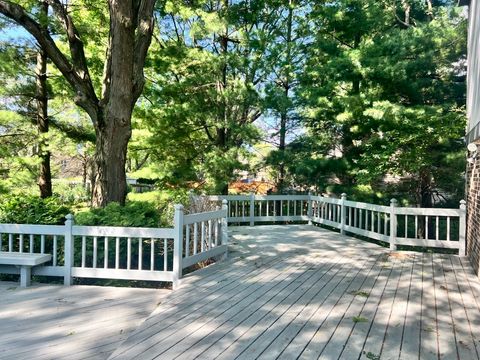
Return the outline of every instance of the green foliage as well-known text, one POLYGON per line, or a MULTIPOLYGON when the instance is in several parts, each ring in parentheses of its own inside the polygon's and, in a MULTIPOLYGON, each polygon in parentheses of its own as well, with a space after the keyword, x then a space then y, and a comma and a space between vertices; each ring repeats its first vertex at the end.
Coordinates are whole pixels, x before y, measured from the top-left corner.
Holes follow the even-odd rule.
MULTIPOLYGON (((130 153, 137 159, 146 158, 144 149, 148 149, 149 161, 145 163, 152 178, 156 178, 161 186, 184 186, 188 183, 198 183, 213 191, 224 191, 229 181, 235 178, 235 172, 244 166, 239 160, 247 156, 249 145, 259 138, 259 133, 253 123, 260 115, 261 102, 258 86, 262 46, 252 37, 255 30, 247 31, 251 24, 246 21, 256 21, 257 12, 249 13, 250 5, 226 7, 220 3, 216 4, 201 1, 186 5, 169 1, 161 13, 159 43, 153 45, 150 60, 151 67, 147 69, 148 77, 154 80, 145 88, 145 95, 150 101, 142 103, 136 113, 137 123, 144 126, 144 130, 138 129, 137 134, 143 136, 133 140, 130 153), (219 39, 224 37, 225 30, 229 32, 228 47, 219 45, 219 39)), ((137 168, 135 173, 147 177, 143 170, 137 168)))
POLYGON ((159 211, 152 203, 144 202, 127 202, 123 207, 116 203, 109 204, 103 208, 98 208, 80 212, 75 215, 75 223, 82 225, 93 225, 136 227, 161 227, 161 219, 159 211))
POLYGON ((167 227, 173 225, 174 208, 174 204, 188 204, 188 194, 183 191, 164 191, 160 192, 151 192, 135 194, 130 192, 126 203, 123 207, 116 203, 109 204, 103 208, 90 209, 85 211, 78 212, 75 216, 75 223, 82 225, 93 225, 136 227, 167 227))
MULTIPOLYGON (((225 192, 227 184, 244 171, 270 169, 274 179, 285 169, 284 185, 324 193, 347 193, 349 199, 384 204, 393 196, 405 204, 428 206, 440 203, 456 206, 463 193, 465 158, 462 140, 465 122, 463 65, 466 54, 466 22, 453 0, 434 2, 432 11, 421 1, 390 2, 369 0, 310 1, 284 0, 217 2, 204 1, 182 2, 169 0, 157 3, 156 16, 158 25, 145 70, 147 83, 134 111, 132 140, 129 144, 127 167, 130 176, 148 178, 160 189, 199 187, 211 193, 225 192), (287 132, 287 147, 252 160, 259 142, 276 148, 282 131, 287 132), (296 139, 291 131, 298 124, 305 129, 296 139), (407 4, 410 18, 405 22, 407 4)), ((0 192, 31 193, 36 186, 38 162, 35 143, 44 139, 53 154, 81 160, 89 177, 94 146, 82 143, 92 139, 92 126, 69 100, 74 96, 57 69, 50 65, 48 71, 52 124, 48 138, 39 139, 32 124, 32 102, 14 94, 33 95, 32 79, 35 48, 17 38, 16 46, 10 46, 13 41, 0 41, 0 192), (75 139, 67 142, 62 132, 75 139)), ((173 202, 187 202, 185 192, 164 191, 160 193, 129 194, 129 211, 112 204, 112 218, 106 212, 81 215, 93 223, 119 225, 154 226, 168 223, 173 216, 173 202), (141 202, 147 202, 143 213, 141 202)), ((108 37, 108 5, 81 0, 70 13, 81 33, 95 89, 100 93, 103 68, 102 60, 108 37)), ((57 183, 53 187, 65 203, 85 204, 89 196, 82 190, 57 183)), ((68 52, 59 24, 53 22, 48 25, 58 36, 57 45, 68 52)), ((58 175, 61 167, 53 165, 53 173, 58 175)), ((32 1, 29 9, 36 16, 32 1)))
POLYGON ((70 184, 67 182, 54 182, 53 186, 55 191, 54 192, 55 196, 61 199, 62 203, 71 204, 72 206, 76 206, 87 205, 90 201, 90 195, 86 189, 84 188, 82 184, 70 184))
POLYGON ((133 202, 146 202, 153 205, 158 211, 160 213, 162 226, 173 226, 174 208, 174 204, 182 204, 187 209, 190 201, 188 192, 182 188, 177 189, 157 191, 136 194, 134 193, 129 193, 127 199, 133 202))
POLYGON ((381 201, 380 192, 384 197, 394 195, 408 203, 426 207, 449 201, 457 202, 463 194, 463 175, 465 164, 462 140, 465 124, 464 104, 465 88, 462 64, 466 54, 466 23, 453 2, 435 3, 432 11, 416 2, 404 2, 409 6, 410 16, 408 24, 402 21, 405 10, 402 6, 375 1, 349 1, 336 1, 326 6, 322 1, 313 7, 309 15, 312 26, 319 30, 312 43, 305 51, 306 63, 300 81, 298 94, 305 125, 309 130, 298 146, 292 142, 291 159, 296 160, 288 165, 291 179, 315 186, 321 191, 345 192, 351 197, 381 201))
POLYGON ((0 202, 0 223, 38 224, 60 225, 64 223, 66 215, 71 212, 68 206, 66 206, 58 197, 51 197, 46 199, 42 199, 38 196, 26 195, 28 196, 16 195, 4 196, 0 202))

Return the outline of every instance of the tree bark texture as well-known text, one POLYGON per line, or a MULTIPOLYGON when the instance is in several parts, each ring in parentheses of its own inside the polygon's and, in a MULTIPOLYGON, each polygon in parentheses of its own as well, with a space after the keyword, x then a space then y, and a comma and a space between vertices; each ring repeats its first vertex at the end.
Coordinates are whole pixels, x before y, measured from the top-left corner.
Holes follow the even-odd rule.
POLYGON ((126 177, 125 170, 127 147, 131 134, 131 119, 133 108, 144 87, 144 77, 143 70, 148 49, 152 38, 154 21, 153 14, 155 0, 109 0, 110 27, 109 40, 104 66, 104 72, 101 97, 97 97, 90 75, 81 35, 77 29, 70 14, 69 2, 63 2, 59 0, 45 0, 53 10, 53 15, 63 27, 69 46, 69 57, 58 48, 48 31, 44 30, 39 22, 21 6, 10 1, 0 0, 0 13, 11 19, 24 28, 36 39, 39 45, 59 70, 75 92, 74 102, 88 113, 96 131, 95 168, 95 181, 93 190, 92 205, 100 208, 111 202, 118 202, 124 204, 126 196, 126 177))
MULTIPOLYGON (((219 117, 219 124, 222 124, 216 130, 216 146, 221 151, 226 151, 228 148, 227 144, 229 139, 228 138, 228 106, 226 98, 224 95, 227 89, 228 83, 228 53, 229 31, 228 22, 224 28, 225 33, 220 35, 220 45, 223 62, 221 69, 221 81, 218 87, 219 92, 222 97, 221 104, 221 111, 219 117)), ((225 180, 225 176, 223 174, 216 179, 215 190, 223 195, 228 195, 228 180, 225 180)), ((223 11, 226 13, 229 7, 229 0, 223 0, 222 5, 223 11)))
MULTIPOLYGON (((52 196, 52 184, 50 160, 51 156, 45 136, 49 130, 48 107, 47 70, 47 55, 44 50, 40 48, 37 54, 37 61, 35 74, 36 82, 36 105, 37 109, 36 114, 36 121, 39 134, 38 155, 41 161, 40 164, 38 183, 41 198, 46 198, 52 196)), ((48 3, 42 3, 40 11, 42 15, 46 17, 48 13, 48 3)), ((44 30, 48 27, 45 23, 43 26, 44 30)))
MULTIPOLYGON (((289 66, 292 62, 292 45, 293 41, 292 36, 293 24, 294 0, 289 0, 288 8, 287 23, 286 46, 286 59, 287 69, 282 80, 282 84, 284 95, 287 102, 290 94, 291 80, 291 76, 289 66)), ((279 147, 278 149, 281 155, 279 167, 279 175, 277 183, 277 188, 278 192, 283 193, 285 188, 285 176, 286 172, 285 167, 285 161, 286 139, 287 127, 289 119, 289 109, 285 107, 281 111, 280 118, 279 147)))

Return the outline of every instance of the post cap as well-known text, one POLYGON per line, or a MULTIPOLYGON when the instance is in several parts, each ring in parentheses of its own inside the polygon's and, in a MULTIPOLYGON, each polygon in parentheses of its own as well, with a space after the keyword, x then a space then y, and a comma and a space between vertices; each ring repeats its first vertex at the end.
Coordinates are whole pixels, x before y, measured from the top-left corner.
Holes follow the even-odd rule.
POLYGON ((228 201, 225 199, 222 200, 222 205, 228 205, 228 201))
POLYGON ((67 221, 73 221, 74 217, 72 214, 67 214, 65 218, 66 218, 67 221))
POLYGON ((460 202, 460 207, 461 209, 465 209, 466 207, 466 201, 462 199, 460 202))
POLYGON ((346 198, 347 196, 347 194, 346 193, 342 193, 341 196, 342 198, 346 198))
POLYGON ((394 198, 393 197, 390 201, 391 204, 394 205, 398 203, 398 201, 394 198))
POLYGON ((175 204, 174 206, 175 210, 183 210, 184 208, 185 207, 181 204, 175 204))

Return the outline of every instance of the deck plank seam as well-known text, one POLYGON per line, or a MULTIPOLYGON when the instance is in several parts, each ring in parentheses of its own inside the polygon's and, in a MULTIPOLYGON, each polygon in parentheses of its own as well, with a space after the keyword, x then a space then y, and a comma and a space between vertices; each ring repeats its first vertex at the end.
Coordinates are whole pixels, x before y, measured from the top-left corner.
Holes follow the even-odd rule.
MULTIPOLYGON (((265 303, 268 303, 273 298, 280 294, 287 288, 291 285, 295 283, 300 278, 307 273, 309 273, 309 276, 295 287, 293 291, 298 288, 302 287, 303 284, 307 282, 319 272, 324 267, 322 267, 313 273, 309 272, 308 270, 313 268, 313 265, 309 267, 308 266, 307 271, 308 272, 300 273, 295 279, 291 279, 289 283, 282 287, 277 294, 278 295, 272 295, 272 297, 266 300, 265 303)), ((256 301, 265 294, 264 292, 264 294, 260 294, 260 296, 254 299, 248 304, 243 308, 240 310, 242 310, 249 307, 248 306, 256 301)), ((286 294, 280 301, 280 302, 289 296, 289 294, 286 294)), ((193 334, 191 333, 190 332, 189 336, 193 334)), ((221 326, 223 323, 219 325, 221 326)), ((199 341, 201 340, 203 339, 199 339, 199 341)))
MULTIPOLYGON (((334 266, 340 262, 340 259, 337 263, 331 264, 331 265, 328 269, 324 270, 322 270, 323 274, 320 277, 317 282, 321 280, 325 276, 327 275, 334 266)), ((252 312, 248 317, 244 319, 238 324, 236 326, 243 324, 253 316, 255 315, 255 312, 252 312)), ((221 340, 225 338, 233 329, 230 329, 230 330, 222 335, 219 340, 221 340)), ((199 356, 203 354, 209 350, 211 348, 208 346, 198 354, 199 356)), ((268 304, 265 302, 259 306, 256 310, 260 309, 264 304, 268 304)), ((202 342, 205 339, 201 339, 202 342)))

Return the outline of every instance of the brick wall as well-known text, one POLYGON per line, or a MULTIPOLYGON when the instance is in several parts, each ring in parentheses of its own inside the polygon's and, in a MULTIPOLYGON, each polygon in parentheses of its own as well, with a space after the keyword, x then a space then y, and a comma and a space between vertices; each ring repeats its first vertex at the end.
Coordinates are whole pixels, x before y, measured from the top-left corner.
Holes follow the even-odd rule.
POLYGON ((476 158, 474 163, 468 165, 467 174, 467 189, 466 187, 467 195, 467 254, 474 269, 477 275, 479 275, 480 255, 480 152, 476 158))

